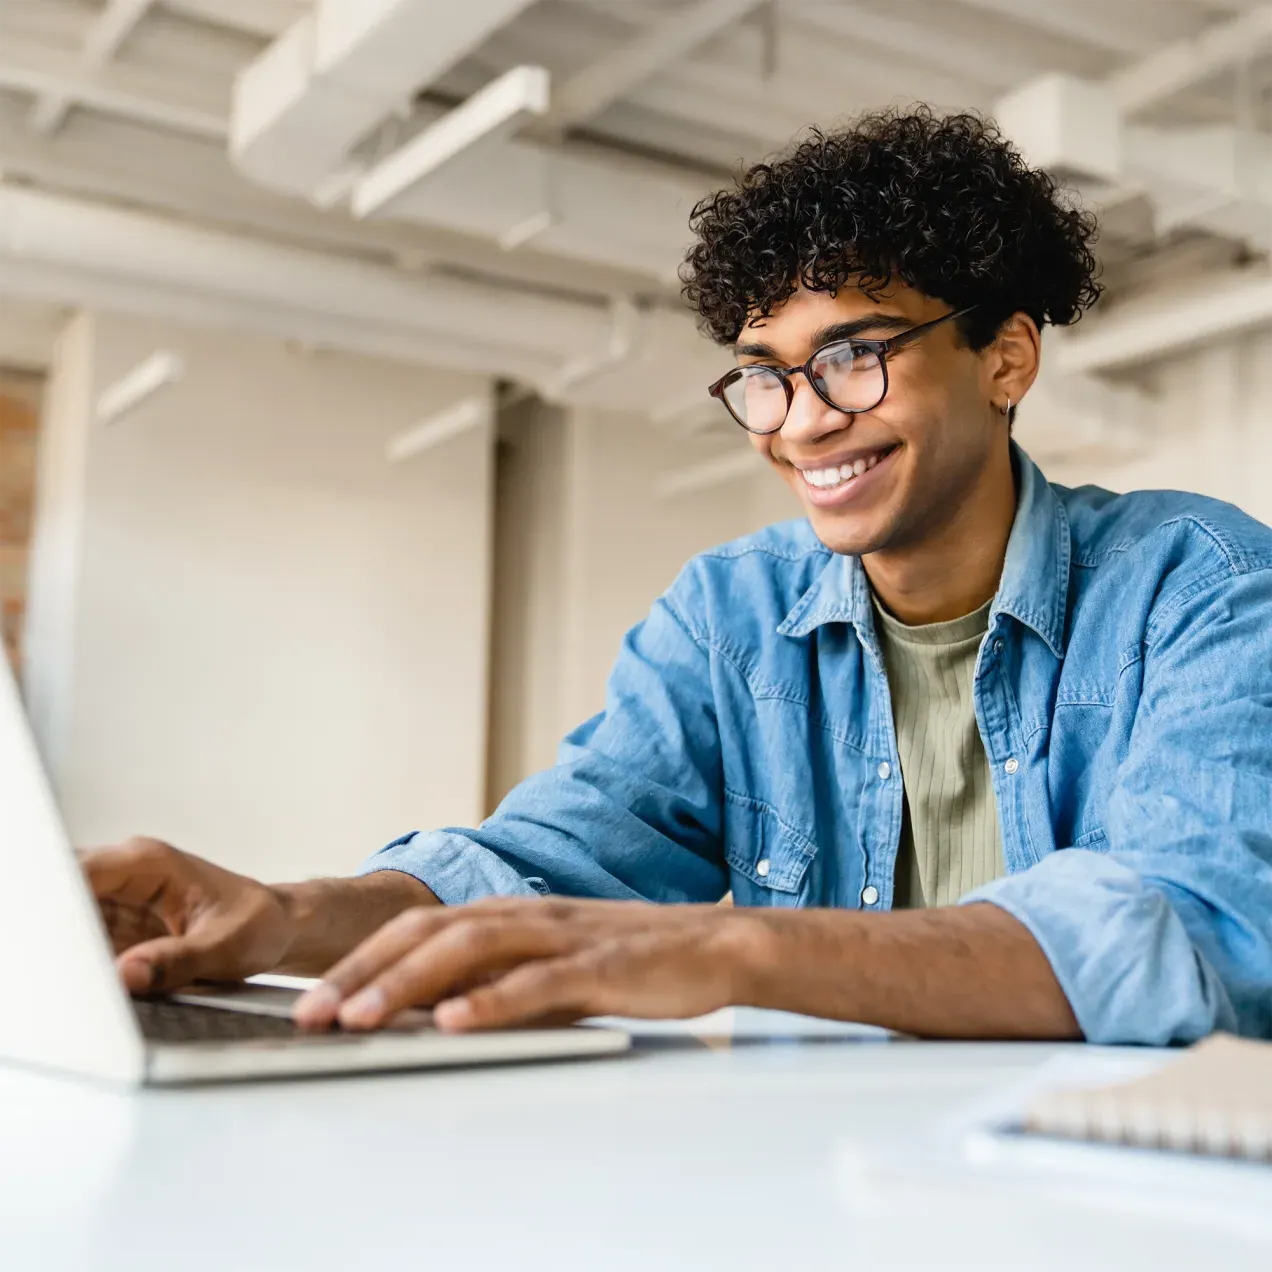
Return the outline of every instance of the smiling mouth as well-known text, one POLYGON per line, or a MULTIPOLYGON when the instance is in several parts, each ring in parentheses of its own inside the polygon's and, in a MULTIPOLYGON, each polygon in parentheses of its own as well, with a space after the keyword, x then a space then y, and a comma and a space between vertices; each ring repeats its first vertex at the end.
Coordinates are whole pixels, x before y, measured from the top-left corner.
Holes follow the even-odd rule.
POLYGON ((852 486, 900 447, 898 443, 861 456, 840 465, 817 468, 799 468, 800 473, 806 486, 819 492, 840 491, 852 486))

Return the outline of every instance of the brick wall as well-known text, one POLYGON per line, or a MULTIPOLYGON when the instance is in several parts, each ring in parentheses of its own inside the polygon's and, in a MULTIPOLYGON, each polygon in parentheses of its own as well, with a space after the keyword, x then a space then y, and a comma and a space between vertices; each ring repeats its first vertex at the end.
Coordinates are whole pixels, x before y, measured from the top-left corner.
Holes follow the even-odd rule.
POLYGON ((42 383, 38 377, 0 370, 0 628, 5 648, 15 668, 21 667, 20 639, 25 611, 27 566, 32 521, 36 441, 42 383))

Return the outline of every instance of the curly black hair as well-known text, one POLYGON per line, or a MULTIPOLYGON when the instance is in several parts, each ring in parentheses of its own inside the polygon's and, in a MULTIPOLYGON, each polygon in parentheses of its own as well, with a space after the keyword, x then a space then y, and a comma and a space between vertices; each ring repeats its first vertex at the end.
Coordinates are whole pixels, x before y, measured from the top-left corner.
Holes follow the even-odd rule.
POLYGON ((769 316, 797 287, 832 293, 852 284, 873 298, 897 281, 957 308, 977 306, 957 324, 971 349, 984 349, 1009 315, 1022 310, 1040 324, 1070 325, 1101 295, 1095 254, 1096 220, 1045 172, 1030 168, 992 122, 970 112, 943 116, 924 106, 867 113, 844 129, 828 133, 813 129, 780 159, 752 166, 731 186, 699 202, 690 218, 697 240, 681 268, 683 292, 705 333, 721 344, 735 341, 751 315, 769 316))

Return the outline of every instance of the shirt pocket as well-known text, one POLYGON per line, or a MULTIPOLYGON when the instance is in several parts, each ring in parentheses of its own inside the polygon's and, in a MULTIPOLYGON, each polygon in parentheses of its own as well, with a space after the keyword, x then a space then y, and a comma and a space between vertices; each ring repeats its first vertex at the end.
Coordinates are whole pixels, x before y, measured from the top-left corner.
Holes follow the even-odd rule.
POLYGON ((1095 826, 1084 831, 1075 837, 1070 847, 1100 852, 1107 852, 1110 848, 1105 830, 1101 827, 1095 826))
POLYGON ((725 789, 725 856, 731 870, 731 880, 735 904, 759 906, 796 906, 800 904, 808 868, 816 853, 816 846, 810 839, 782 820, 773 807, 763 801, 725 789))

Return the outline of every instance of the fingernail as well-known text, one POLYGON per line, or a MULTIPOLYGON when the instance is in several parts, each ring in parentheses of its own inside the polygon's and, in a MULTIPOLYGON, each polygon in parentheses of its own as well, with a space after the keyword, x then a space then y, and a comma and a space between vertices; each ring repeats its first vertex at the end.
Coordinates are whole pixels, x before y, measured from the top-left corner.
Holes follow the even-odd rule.
POLYGON ((385 1013, 386 1004, 383 990, 374 986, 360 992, 343 1004, 339 1012, 340 1023, 356 1026, 367 1026, 377 1024, 385 1013))
POLYGON ((466 998, 457 998, 439 1003, 434 1010, 434 1022, 438 1028, 449 1031, 456 1031, 471 1027, 474 1022, 474 1011, 466 998))
POLYGON ((327 983, 322 983, 300 996, 294 1004, 293 1015, 298 1019, 327 1022, 334 1018, 341 1004, 341 995, 335 987, 327 983))
POLYGON ((142 961, 133 959, 120 962, 120 975, 128 992, 132 994, 147 994, 152 990, 153 971, 150 965, 142 961))

